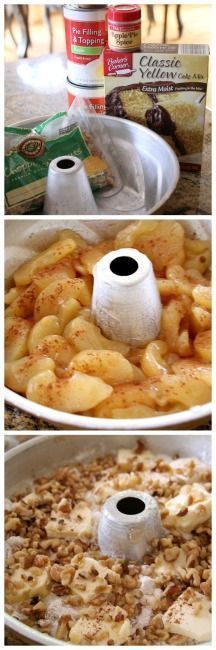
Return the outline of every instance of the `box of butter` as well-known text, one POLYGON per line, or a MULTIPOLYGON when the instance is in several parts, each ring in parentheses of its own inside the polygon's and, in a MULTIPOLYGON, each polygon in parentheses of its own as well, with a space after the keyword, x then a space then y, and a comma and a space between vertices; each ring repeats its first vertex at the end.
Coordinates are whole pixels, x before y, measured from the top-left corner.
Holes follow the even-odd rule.
POLYGON ((105 108, 106 114, 133 120, 153 130, 164 138, 173 148, 178 156, 181 168, 192 171, 199 171, 201 167, 208 72, 209 49, 208 45, 163 45, 148 44, 142 45, 141 52, 126 53, 115 52, 106 47, 104 51, 105 99, 105 108))

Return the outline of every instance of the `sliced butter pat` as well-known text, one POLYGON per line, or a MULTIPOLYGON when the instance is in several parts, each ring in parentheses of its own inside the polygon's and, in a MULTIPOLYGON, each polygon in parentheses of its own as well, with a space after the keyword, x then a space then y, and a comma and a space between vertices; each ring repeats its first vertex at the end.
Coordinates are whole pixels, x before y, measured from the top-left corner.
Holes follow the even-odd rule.
MULTIPOLYGON (((154 571, 156 576, 169 576, 178 575, 178 570, 182 568, 186 568, 187 566, 186 555, 182 549, 179 549, 179 554, 175 561, 170 562, 166 561, 163 556, 163 553, 159 553, 155 561, 154 567, 154 571)), ((180 574, 181 576, 181 572, 180 570, 180 574)))
POLYGON ((6 580, 6 585, 7 601, 10 603, 22 602, 35 596, 43 597, 47 595, 48 591, 49 582, 49 578, 48 573, 46 569, 41 569, 37 567, 32 567, 28 569, 17 568, 14 572, 12 576, 6 580))
POLYGON ((79 619, 71 628, 69 636, 70 641, 76 644, 83 645, 87 645, 91 644, 96 645, 108 645, 108 643, 114 645, 122 645, 126 643, 130 635, 131 629, 130 623, 127 617, 126 611, 119 607, 115 607, 108 604, 95 610, 95 617, 91 618, 83 615, 79 619))
POLYGON ((90 539, 92 532, 92 512, 86 504, 85 502, 80 502, 68 513, 63 513, 60 509, 51 511, 51 516, 45 528, 48 537, 64 538, 70 540, 74 539, 78 537, 82 539, 90 539))
POLYGON ((112 480, 106 482, 102 480, 97 483, 94 489, 95 499, 96 497, 96 502, 99 503, 103 504, 106 500, 116 492, 117 492, 117 488, 114 488, 112 480))
POLYGON ((105 480, 107 481, 102 480, 97 483, 94 489, 94 491, 97 502, 103 503, 111 496, 117 492, 122 490, 131 489, 137 489, 141 484, 141 472, 140 475, 135 474, 132 470, 130 473, 119 473, 116 478, 105 480))
POLYGON ((206 642, 211 640, 211 616, 210 609, 211 605, 209 600, 203 595, 190 588, 188 588, 180 595, 163 616, 164 627, 169 633, 182 635, 190 638, 198 643, 206 642))
POLYGON ((208 467, 201 461, 195 458, 178 458, 171 462, 170 465, 173 474, 177 477, 179 476, 187 480, 187 482, 193 483, 203 479, 208 472, 208 467))
POLYGON ((117 478, 114 481, 114 486, 117 490, 132 489, 140 489, 144 491, 149 491, 154 490, 158 488, 163 488, 168 486, 170 482, 169 476, 167 476, 159 472, 151 471, 146 470, 138 472, 134 471, 130 471, 130 473, 119 473, 117 478))
POLYGON ((42 493, 38 494, 35 492, 28 493, 25 497, 23 497, 22 501, 29 506, 36 506, 42 504, 50 504, 54 502, 54 498, 52 494, 48 490, 44 490, 42 493))
POLYGON ((41 502, 41 497, 37 494, 34 492, 32 492, 28 494, 21 500, 27 505, 30 506, 36 506, 40 504, 41 502))
MULTIPOLYGON (((71 589, 74 594, 79 595, 84 603, 89 603, 97 596, 102 593, 108 593, 112 591, 112 583, 120 581, 119 575, 102 564, 101 562, 89 557, 85 556, 80 560, 75 559, 80 556, 75 556, 70 564, 75 567, 78 565, 71 585, 71 589)), ((64 577, 62 573, 62 580, 64 577)))
POLYGON ((97 483, 94 490, 96 501, 103 504, 110 496, 119 491, 130 489, 138 489, 151 492, 160 489, 166 488, 170 482, 170 478, 159 472, 149 471, 141 471, 139 472, 131 471, 128 473, 119 473, 117 477, 106 481, 102 480, 97 483))
POLYGON ((134 465, 143 464, 143 470, 147 464, 149 468, 149 461, 150 461, 156 458, 153 455, 149 450, 145 450, 141 453, 137 453, 132 449, 127 449, 123 448, 118 451, 117 458, 117 462, 121 469, 130 471, 133 466, 134 469, 134 465))
POLYGON ((145 491, 152 490, 156 491, 158 487, 158 489, 165 488, 170 484, 170 479, 169 475, 164 475, 163 473, 154 471, 146 471, 140 473, 140 480, 141 488, 145 491))
POLYGON ((166 503, 166 509, 168 513, 163 520, 163 525, 167 528, 175 528, 184 532, 190 532, 203 523, 208 520, 211 515, 211 495, 202 485, 195 483, 192 485, 186 485, 182 487, 178 495, 166 503))

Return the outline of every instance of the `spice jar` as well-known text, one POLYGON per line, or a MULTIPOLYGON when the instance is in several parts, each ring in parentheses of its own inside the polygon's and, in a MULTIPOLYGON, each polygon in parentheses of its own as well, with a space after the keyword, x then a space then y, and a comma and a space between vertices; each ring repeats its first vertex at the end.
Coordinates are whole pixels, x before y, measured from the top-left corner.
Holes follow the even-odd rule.
POLYGON ((108 11, 108 44, 110 49, 116 51, 124 51, 124 52, 141 50, 141 7, 137 5, 118 5, 116 6, 111 6, 108 11))

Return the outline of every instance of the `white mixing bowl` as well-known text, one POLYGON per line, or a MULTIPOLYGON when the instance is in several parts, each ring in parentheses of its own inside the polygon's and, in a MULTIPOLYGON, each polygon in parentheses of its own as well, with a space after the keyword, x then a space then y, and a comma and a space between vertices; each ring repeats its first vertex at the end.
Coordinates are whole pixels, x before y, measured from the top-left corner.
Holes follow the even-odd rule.
MULTIPOLYGON (((6 269, 5 273, 7 286, 10 286, 11 276, 19 265, 38 251, 42 250, 56 239, 56 234, 60 229, 70 228, 81 234, 90 243, 97 243, 101 238, 114 236, 117 232, 130 222, 125 220, 80 220, 51 220, 45 219, 31 220, 8 220, 5 224, 5 253, 6 269)), ((211 414, 211 403, 193 407, 184 411, 150 418, 130 419, 119 419, 99 418, 67 413, 46 407, 31 401, 20 395, 6 388, 5 397, 8 403, 23 410, 36 417, 45 419, 62 429, 72 428, 110 430, 153 430, 175 428, 192 428, 207 421, 211 414)), ((198 237, 204 239, 210 236, 210 220, 206 221, 181 220, 181 223, 189 234, 194 234, 198 237)))
MULTIPOLYGON (((121 447, 134 447, 136 442, 136 436, 121 434, 102 435, 99 433, 95 435, 53 435, 39 436, 7 452, 5 456, 6 463, 5 468, 5 495, 10 498, 26 486, 34 478, 51 471, 51 469, 65 463, 84 462, 99 456, 116 452, 121 447)), ((197 436, 185 434, 179 435, 152 435, 138 436, 152 452, 171 455, 176 454, 185 457, 196 457, 209 465, 211 461, 211 435, 195 435, 197 436)), ((70 645, 33 629, 6 613, 5 618, 6 626, 21 637, 23 643, 45 645, 70 645)))

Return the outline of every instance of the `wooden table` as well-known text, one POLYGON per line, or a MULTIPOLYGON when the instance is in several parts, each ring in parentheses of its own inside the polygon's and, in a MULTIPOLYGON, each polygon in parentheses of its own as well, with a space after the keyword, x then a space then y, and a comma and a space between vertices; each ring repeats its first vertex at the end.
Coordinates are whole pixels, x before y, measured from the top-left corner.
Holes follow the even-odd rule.
MULTIPOLYGON (((66 60, 63 54, 57 55, 53 54, 37 58, 21 60, 14 62, 6 63, 5 68, 5 120, 7 125, 27 119, 54 113, 67 109, 66 76, 66 60)), ((160 210, 157 214, 172 215, 211 215, 211 110, 206 110, 206 116, 204 140, 203 161, 201 174, 195 173, 182 172, 177 188, 166 204, 160 210)))

